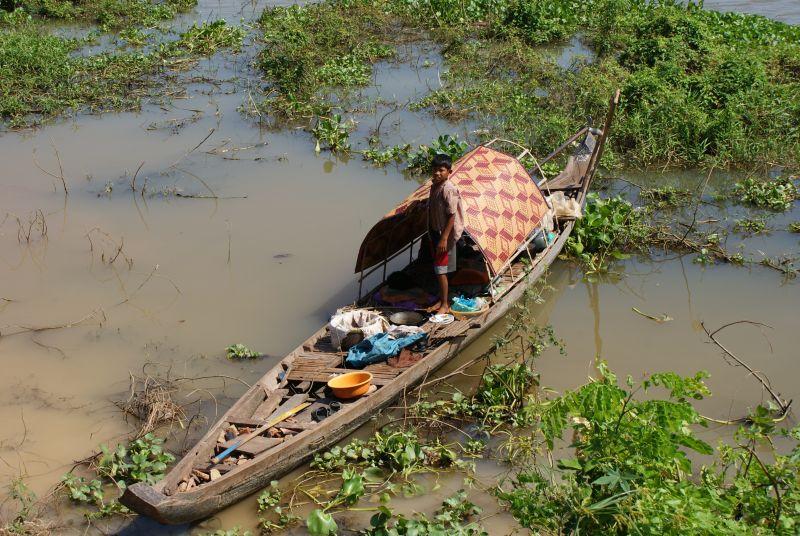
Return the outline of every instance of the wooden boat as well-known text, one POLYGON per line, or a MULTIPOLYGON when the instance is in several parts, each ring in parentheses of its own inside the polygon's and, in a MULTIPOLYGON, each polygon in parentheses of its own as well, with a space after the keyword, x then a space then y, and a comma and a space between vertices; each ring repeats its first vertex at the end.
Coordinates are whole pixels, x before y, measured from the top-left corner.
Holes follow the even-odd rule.
MULTIPOLYGON (((204 518, 268 486, 270 482, 346 437, 396 398, 424 380, 503 316, 531 283, 536 281, 556 259, 573 229, 574 220, 560 220, 555 229, 556 239, 534 257, 528 246, 548 209, 539 185, 550 193, 557 190, 583 204, 606 142, 619 91, 611 101, 603 130, 584 127, 536 166, 543 177, 540 165, 575 143, 579 143, 560 175, 536 184, 518 160, 531 154, 525 149, 516 159, 493 148, 497 140, 476 148, 455 163, 451 178, 460 190, 467 214, 466 230, 482 253, 490 276, 490 308, 482 314, 435 328, 429 321, 421 327, 431 334, 422 359, 406 368, 394 368, 384 363, 366 367, 373 375, 375 390, 353 401, 341 401, 341 409, 318 423, 311 418, 315 409, 330 402, 324 386, 333 375, 350 371, 342 367, 345 354, 333 346, 325 326, 316 332, 270 370, 249 389, 157 485, 134 484, 126 489, 120 501, 132 510, 166 524, 178 524, 204 518), (232 445, 237 438, 225 441, 225 432, 235 426, 240 434, 258 427, 309 401, 311 405, 234 451, 234 456, 212 466, 211 458, 232 445), (525 221, 523 237, 506 236, 515 223, 503 220, 495 202, 529 214, 505 214, 525 221), (474 218, 483 201, 489 216, 474 218)), ((409 250, 410 268, 423 266, 429 274, 431 265, 413 257, 415 243, 419 252, 426 227, 424 211, 430 185, 426 183, 374 227, 361 245, 356 272, 361 272, 361 281, 381 268, 385 280, 387 263, 409 250)), ((368 305, 376 289, 359 298, 359 305, 368 305)))

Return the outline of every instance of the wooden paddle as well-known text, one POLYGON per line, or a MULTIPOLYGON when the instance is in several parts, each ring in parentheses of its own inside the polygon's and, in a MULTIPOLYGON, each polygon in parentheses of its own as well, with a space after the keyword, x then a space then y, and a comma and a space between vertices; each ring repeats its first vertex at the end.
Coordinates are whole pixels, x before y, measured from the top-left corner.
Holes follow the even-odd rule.
POLYGON ((233 444, 233 445, 211 459, 212 464, 216 464, 220 462, 230 455, 235 450, 261 434, 270 428, 296 414, 307 407, 311 405, 311 402, 304 402, 280 415, 272 419, 252 432, 233 444))

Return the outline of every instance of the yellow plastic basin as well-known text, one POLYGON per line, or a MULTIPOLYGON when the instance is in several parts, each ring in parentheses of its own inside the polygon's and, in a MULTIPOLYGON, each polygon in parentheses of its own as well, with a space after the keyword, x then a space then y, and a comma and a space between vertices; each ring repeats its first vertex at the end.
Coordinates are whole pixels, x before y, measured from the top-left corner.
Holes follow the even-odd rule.
POLYGON ((358 371, 343 374, 333 378, 327 382, 333 393, 337 398, 344 399, 349 399, 358 397, 364 394, 369 390, 373 376, 370 372, 358 371))

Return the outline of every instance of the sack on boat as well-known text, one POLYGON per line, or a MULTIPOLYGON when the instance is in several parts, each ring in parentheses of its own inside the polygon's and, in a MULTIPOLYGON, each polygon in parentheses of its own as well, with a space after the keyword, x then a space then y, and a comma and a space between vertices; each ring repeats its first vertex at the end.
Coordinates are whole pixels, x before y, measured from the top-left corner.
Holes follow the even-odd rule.
POLYGON ((392 338, 388 333, 380 333, 362 341, 350 349, 345 360, 346 367, 360 369, 368 365, 383 362, 389 358, 398 355, 403 348, 411 346, 416 343, 427 338, 427 333, 424 332, 397 339, 392 338))
POLYGON ((581 218, 581 208, 579 203, 574 199, 566 197, 563 192, 559 191, 546 198, 548 202, 555 212, 555 218, 581 218))
POLYGON ((338 349, 342 349, 342 345, 348 335, 355 334, 365 339, 384 332, 388 329, 389 325, 388 321, 377 312, 358 309, 349 311, 338 313, 331 318, 328 326, 331 338, 331 343, 338 349))

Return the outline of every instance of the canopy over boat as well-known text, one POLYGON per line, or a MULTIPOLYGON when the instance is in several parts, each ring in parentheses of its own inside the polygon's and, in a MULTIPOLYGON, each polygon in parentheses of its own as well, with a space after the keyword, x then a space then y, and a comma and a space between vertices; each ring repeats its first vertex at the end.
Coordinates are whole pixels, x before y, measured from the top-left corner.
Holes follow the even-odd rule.
MULTIPOLYGON (((498 274, 512 258, 534 229, 539 226, 548 208, 542 192, 518 160, 511 156, 487 146, 479 146, 454 163, 450 180, 459 191, 464 211, 464 229, 481 250, 493 275, 498 274)), ((361 245, 355 271, 359 272, 384 261, 427 231, 427 203, 432 182, 428 180, 376 224, 368 233, 361 245)))

